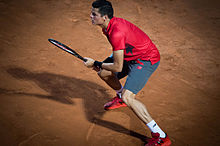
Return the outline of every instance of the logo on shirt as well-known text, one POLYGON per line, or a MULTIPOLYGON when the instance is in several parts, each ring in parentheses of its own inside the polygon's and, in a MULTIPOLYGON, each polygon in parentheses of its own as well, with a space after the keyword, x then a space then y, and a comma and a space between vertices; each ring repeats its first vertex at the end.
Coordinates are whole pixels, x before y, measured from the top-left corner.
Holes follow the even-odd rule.
POLYGON ((131 53, 133 56, 133 51, 134 47, 133 46, 129 44, 125 44, 126 54, 131 53))

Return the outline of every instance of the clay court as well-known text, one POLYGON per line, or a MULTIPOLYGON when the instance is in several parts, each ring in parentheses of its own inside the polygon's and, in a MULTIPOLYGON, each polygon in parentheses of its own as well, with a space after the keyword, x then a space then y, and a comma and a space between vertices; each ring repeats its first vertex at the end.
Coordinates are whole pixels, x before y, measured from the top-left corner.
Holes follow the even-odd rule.
MULTIPOLYGON (((52 38, 60 41, 74 49, 83 56, 93 58, 101 61, 111 54, 111 46, 99 27, 92 25, 90 20, 91 0, 14 0, 0 0, 0 27, 0 111, 0 145, 5 146, 143 146, 146 136, 150 137, 150 131, 133 113, 130 109, 126 107, 108 111, 103 110, 103 106, 109 99, 115 95, 115 91, 111 89, 98 77, 96 72, 84 66, 83 62, 49 43, 47 38, 52 38)), ((124 18, 137 25, 146 32, 159 49, 161 56, 160 66, 137 96, 137 99, 143 102, 152 116, 164 131, 168 133, 174 146, 214 146, 220 144, 220 115, 220 34, 220 2, 216 0, 111 0, 115 11, 115 16, 124 18)))

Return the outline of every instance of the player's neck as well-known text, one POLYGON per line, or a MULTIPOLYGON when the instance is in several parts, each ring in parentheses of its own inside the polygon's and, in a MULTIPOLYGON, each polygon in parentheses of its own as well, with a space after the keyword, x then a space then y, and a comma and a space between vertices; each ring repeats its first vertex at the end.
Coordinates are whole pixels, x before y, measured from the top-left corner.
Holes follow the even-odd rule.
POLYGON ((98 25, 102 28, 107 29, 108 25, 110 21, 110 19, 106 19, 102 25, 98 25))

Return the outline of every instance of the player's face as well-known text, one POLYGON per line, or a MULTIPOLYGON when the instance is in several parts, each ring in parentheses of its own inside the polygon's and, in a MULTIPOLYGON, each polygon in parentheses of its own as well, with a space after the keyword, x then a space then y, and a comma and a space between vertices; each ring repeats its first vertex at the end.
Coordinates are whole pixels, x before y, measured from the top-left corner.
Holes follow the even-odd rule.
POLYGON ((91 12, 90 17, 92 21, 92 24, 97 25, 103 25, 104 21, 104 19, 98 11, 98 8, 92 8, 91 12))

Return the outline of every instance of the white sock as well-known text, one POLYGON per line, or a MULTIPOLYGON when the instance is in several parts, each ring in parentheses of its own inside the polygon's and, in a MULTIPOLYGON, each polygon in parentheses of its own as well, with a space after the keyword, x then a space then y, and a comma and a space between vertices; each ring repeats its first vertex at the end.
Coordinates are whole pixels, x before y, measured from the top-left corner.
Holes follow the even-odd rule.
POLYGON ((121 95, 123 90, 123 86, 121 84, 121 89, 117 90, 115 90, 116 92, 119 96, 121 99, 121 95))
POLYGON ((147 124, 146 125, 148 126, 151 131, 151 132, 155 133, 159 133, 161 138, 165 138, 166 135, 160 128, 154 120, 153 120, 147 124))

